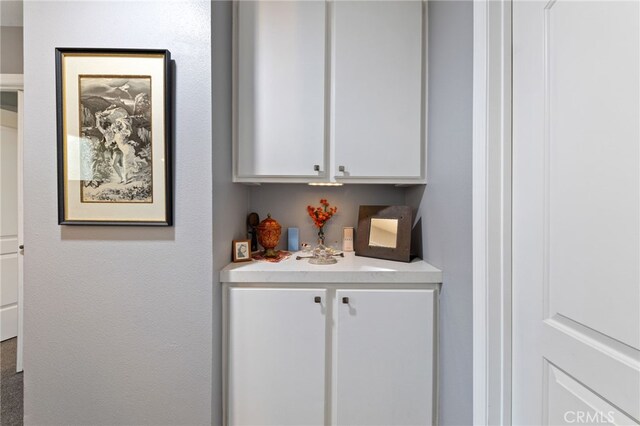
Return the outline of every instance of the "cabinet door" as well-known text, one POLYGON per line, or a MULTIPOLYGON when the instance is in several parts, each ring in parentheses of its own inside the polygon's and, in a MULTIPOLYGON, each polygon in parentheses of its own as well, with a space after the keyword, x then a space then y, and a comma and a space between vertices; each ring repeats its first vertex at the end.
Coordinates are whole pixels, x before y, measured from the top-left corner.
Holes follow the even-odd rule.
POLYGON ((337 425, 410 425, 414 426, 434 424, 434 384, 435 290, 418 290, 338 290, 336 294, 338 318, 337 329, 337 367, 336 394, 334 398, 337 425))
POLYGON ((244 288, 231 288, 229 292, 228 415, 228 425, 276 426, 295 425, 324 425, 325 391, 326 289, 244 288), (315 297, 321 297, 321 303, 315 303, 315 297))
POLYGON ((325 1, 237 1, 236 52, 237 56, 236 85, 237 112, 236 131, 236 178, 266 177, 316 177, 324 175, 325 167, 325 1), (314 171, 316 164, 321 172, 314 171))
POLYGON ((424 140, 426 82, 425 73, 426 34, 424 30, 425 4, 420 1, 382 1, 335 1, 333 14, 334 40, 333 110, 336 175, 337 179, 376 177, 389 181, 411 178, 421 179, 423 175, 425 145, 424 140), (344 172, 339 171, 340 166, 344 166, 344 172))

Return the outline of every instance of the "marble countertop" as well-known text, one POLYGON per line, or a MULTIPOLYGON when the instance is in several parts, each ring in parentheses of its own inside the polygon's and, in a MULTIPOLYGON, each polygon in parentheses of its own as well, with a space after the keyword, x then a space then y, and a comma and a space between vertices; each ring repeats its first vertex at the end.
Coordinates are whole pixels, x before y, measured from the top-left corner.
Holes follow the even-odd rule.
POLYGON ((305 256, 309 254, 301 252, 295 252, 291 257, 278 263, 254 260, 247 262, 230 264, 220 271, 220 282, 235 283, 258 283, 262 282, 279 283, 442 283, 442 271, 420 259, 415 259, 409 263, 392 261, 356 256, 353 252, 345 254, 344 258, 338 257, 338 263, 331 265, 312 265, 306 259, 296 260, 296 255, 305 256))

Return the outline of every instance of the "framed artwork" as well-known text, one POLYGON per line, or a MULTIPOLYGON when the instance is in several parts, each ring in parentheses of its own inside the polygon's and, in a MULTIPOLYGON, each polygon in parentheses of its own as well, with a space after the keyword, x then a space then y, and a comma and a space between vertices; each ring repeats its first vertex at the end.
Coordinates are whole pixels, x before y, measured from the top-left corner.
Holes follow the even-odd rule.
POLYGON ((360 206, 356 238, 355 255, 407 262, 411 261, 410 249, 411 241, 412 211, 409 206, 360 206))
POLYGON ((242 262, 251 260, 251 240, 234 240, 232 245, 233 255, 233 262, 242 262))
POLYGON ((56 70, 59 225, 172 225, 172 205, 171 86, 170 53, 166 50, 56 48, 56 70))

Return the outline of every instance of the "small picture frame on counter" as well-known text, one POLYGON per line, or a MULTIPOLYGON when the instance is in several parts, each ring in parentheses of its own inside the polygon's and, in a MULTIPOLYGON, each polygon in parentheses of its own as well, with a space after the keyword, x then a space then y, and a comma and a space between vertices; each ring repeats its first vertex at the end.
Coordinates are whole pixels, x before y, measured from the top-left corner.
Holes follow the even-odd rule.
POLYGON ((232 249, 233 259, 233 263, 250 261, 252 259, 250 247, 251 240, 233 240, 232 249))

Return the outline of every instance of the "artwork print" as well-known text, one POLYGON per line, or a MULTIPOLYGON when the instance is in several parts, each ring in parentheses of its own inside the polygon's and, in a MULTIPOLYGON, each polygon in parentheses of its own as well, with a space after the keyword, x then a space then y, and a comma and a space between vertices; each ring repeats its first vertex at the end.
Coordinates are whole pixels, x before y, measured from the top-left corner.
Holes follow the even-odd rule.
POLYGON ((80 168, 81 172, 80 199, 82 203, 153 203, 152 146, 151 76, 105 75, 79 75, 80 139, 80 168))

